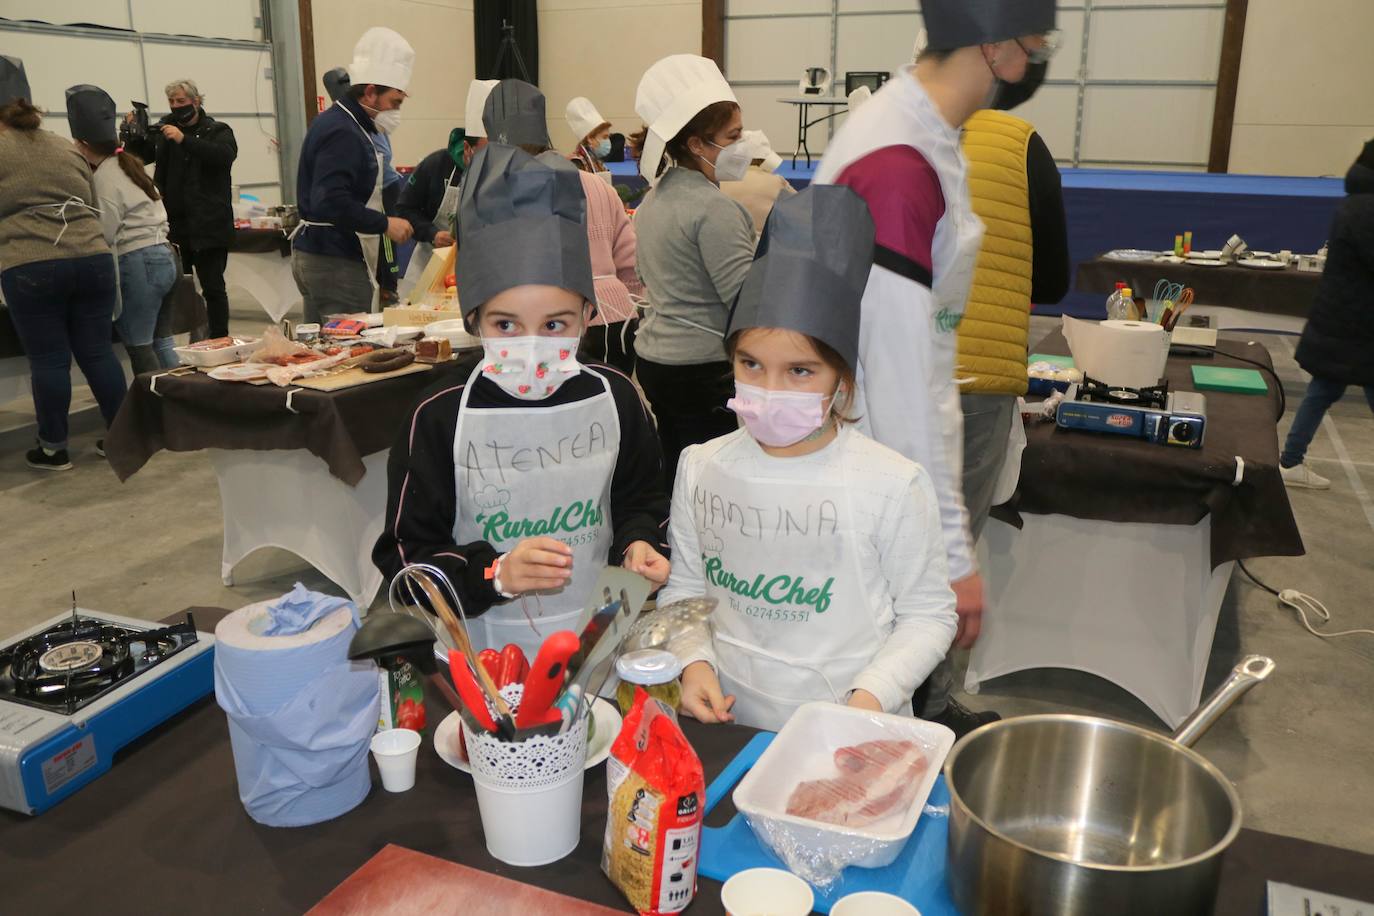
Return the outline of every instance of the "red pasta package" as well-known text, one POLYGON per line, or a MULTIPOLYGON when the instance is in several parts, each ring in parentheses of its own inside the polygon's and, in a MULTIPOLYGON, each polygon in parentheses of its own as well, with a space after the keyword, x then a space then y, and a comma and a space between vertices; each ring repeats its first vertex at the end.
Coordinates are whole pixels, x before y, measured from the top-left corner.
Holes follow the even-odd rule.
POLYGON ((607 765, 609 808, 601 868, 642 916, 679 913, 688 907, 695 895, 705 791, 703 767, 669 709, 637 687, 633 704, 612 749, 607 765))

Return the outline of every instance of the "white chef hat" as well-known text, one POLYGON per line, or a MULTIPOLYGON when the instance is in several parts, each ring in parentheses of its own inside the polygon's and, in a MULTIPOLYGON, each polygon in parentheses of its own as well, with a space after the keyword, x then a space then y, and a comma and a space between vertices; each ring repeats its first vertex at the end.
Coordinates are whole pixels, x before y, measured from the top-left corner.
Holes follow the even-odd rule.
POLYGON ((600 127, 608 122, 600 113, 592 102, 584 97, 576 97, 569 102, 566 109, 567 120, 576 140, 580 142, 600 127))
POLYGON ((768 172, 774 172, 783 164, 783 158, 773 150, 770 140, 763 131, 757 130, 742 131, 742 140, 747 141, 752 147, 752 159, 762 159, 761 167, 768 172))
POLYGON ((351 84, 356 87, 370 84, 389 87, 405 91, 410 83, 414 66, 415 52, 411 45, 399 34, 390 28, 374 27, 366 31, 355 46, 352 62, 348 68, 351 84))
POLYGON ((483 123, 483 116, 487 100, 492 91, 501 81, 494 79, 475 79, 470 83, 465 108, 465 137, 473 139, 481 139, 487 136, 486 129, 483 123))
POLYGON ((640 161, 641 174, 652 184, 657 182, 657 172, 667 143, 674 138, 693 117, 712 104, 723 101, 739 102, 714 61, 695 55, 681 54, 667 57, 652 65, 641 79, 636 94, 635 111, 642 118, 648 129, 640 161))

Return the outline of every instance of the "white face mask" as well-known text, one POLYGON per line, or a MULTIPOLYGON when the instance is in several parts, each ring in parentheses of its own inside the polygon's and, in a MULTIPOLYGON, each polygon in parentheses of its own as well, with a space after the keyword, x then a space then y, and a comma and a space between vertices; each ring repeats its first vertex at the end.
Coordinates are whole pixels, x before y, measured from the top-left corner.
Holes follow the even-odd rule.
POLYGON ((743 138, 728 146, 721 146, 712 142, 720 151, 714 164, 716 182, 742 180, 745 176, 752 159, 752 144, 743 138))
POLYGON ((401 113, 399 109, 393 109, 379 112, 364 106, 367 111, 371 113, 375 127, 384 134, 393 134, 399 129, 401 121, 401 113))
POLYGON ((566 381, 582 371, 577 356, 580 337, 521 336, 501 338, 483 338, 484 360, 481 372, 513 397, 524 400, 542 400, 550 396, 566 381))

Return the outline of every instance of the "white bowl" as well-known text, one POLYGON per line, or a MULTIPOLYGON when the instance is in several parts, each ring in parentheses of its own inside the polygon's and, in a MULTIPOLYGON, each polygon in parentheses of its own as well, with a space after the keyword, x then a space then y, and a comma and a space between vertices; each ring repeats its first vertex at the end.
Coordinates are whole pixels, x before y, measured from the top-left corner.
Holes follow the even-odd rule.
POLYGON ((919 910, 904 899, 891 894, 875 891, 867 891, 848 895, 836 902, 830 910, 831 916, 920 916, 919 910))
POLYGON ((770 868, 756 868, 739 872, 726 881, 722 888, 721 900, 729 916, 809 916, 814 905, 814 892, 807 882, 787 871, 770 868))
POLYGON ((799 707, 734 791, 733 801, 761 841, 795 869, 788 856, 802 850, 805 859, 870 868, 885 867, 897 858, 916 826, 944 760, 955 742, 954 733, 945 726, 911 717, 865 711, 831 703, 812 702, 799 707), (924 750, 928 766, 909 805, 864 828, 846 827, 787 814, 787 802, 797 784, 806 780, 830 778, 837 775, 832 755, 840 748, 875 740, 911 740, 924 750))

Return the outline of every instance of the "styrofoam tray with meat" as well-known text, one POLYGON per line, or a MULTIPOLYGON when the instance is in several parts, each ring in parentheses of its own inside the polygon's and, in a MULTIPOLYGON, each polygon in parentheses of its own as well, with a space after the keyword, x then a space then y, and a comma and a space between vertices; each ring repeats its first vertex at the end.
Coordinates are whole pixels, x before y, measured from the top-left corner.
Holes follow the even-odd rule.
POLYGON ((909 717, 863 711, 829 703, 810 703, 799 708, 733 792, 734 803, 763 842, 774 850, 792 870, 815 884, 831 880, 846 866, 881 867, 893 862, 914 830, 944 760, 954 742, 953 732, 941 725, 909 717))

